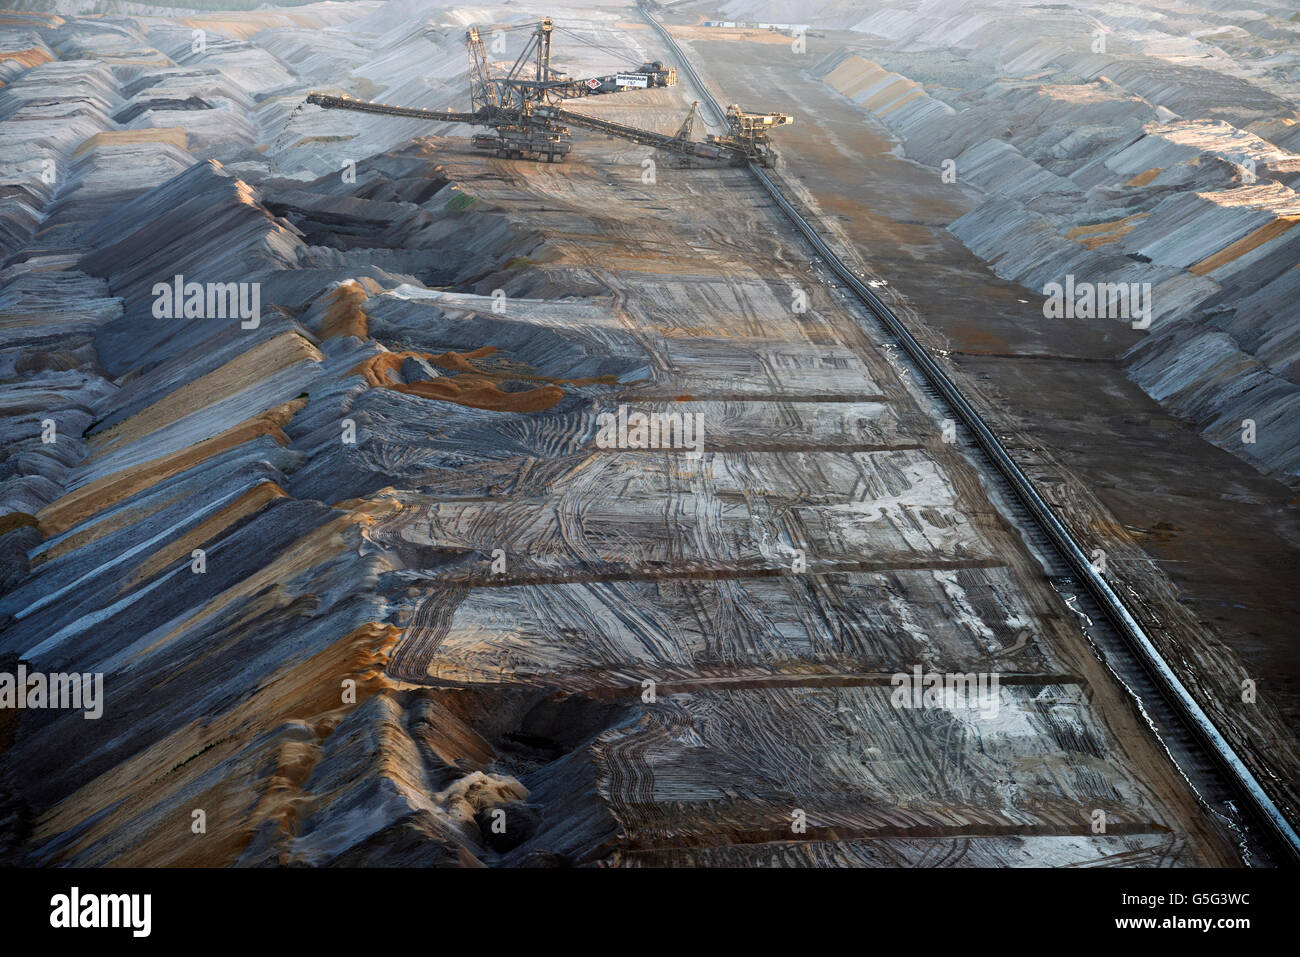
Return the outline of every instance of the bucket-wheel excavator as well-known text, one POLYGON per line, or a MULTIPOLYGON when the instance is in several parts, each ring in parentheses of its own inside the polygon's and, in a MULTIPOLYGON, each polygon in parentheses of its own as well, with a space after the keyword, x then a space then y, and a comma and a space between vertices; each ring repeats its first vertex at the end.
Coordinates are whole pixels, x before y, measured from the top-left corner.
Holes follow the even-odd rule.
MULTIPOLYGON (((710 135, 705 142, 690 139, 696 103, 679 129, 672 135, 630 126, 563 109, 556 104, 569 99, 676 85, 677 70, 655 61, 628 71, 585 79, 572 78, 551 66, 552 34, 557 28, 549 17, 536 24, 522 25, 532 33, 507 73, 494 72, 480 29, 471 26, 467 32, 471 112, 435 111, 372 102, 321 92, 309 92, 306 102, 327 108, 489 127, 494 132, 474 134, 471 141, 476 148, 494 151, 498 157, 561 163, 573 148, 569 127, 582 128, 690 158, 740 165, 750 161, 768 167, 775 159, 766 134, 773 128, 793 122, 785 113, 748 113, 734 105, 727 108, 728 132, 723 135, 710 135)), ((517 26, 493 28, 504 31, 521 29, 517 26)))

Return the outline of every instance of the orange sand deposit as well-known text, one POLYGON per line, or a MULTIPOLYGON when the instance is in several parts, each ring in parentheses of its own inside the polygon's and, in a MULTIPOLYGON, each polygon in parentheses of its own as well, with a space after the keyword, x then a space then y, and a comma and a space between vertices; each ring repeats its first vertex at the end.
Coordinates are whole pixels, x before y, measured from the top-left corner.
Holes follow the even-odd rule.
POLYGON ((489 355, 496 351, 493 347, 483 347, 464 353, 449 352, 438 355, 410 351, 381 353, 359 364, 351 372, 363 375, 370 385, 424 398, 453 402, 465 406, 493 411, 536 412, 552 408, 563 398, 563 390, 553 383, 516 393, 503 392, 497 383, 504 378, 537 378, 532 377, 486 373, 476 368, 471 360, 489 355), (392 382, 388 373, 396 373, 406 359, 413 357, 423 358, 441 367, 457 370, 458 375, 404 384, 392 382))
POLYGON ((1290 230, 1300 218, 1296 216, 1282 216, 1268 223, 1189 268, 1190 273, 1203 276, 1223 266, 1269 242, 1290 230))
POLYGON ((13 60, 26 68, 31 68, 54 59, 43 50, 36 48, 29 48, 23 50, 0 52, 0 61, 13 60))
POLYGON ((287 493, 274 482, 266 481, 260 483, 195 528, 175 539, 152 554, 137 570, 134 576, 122 586, 123 593, 173 565, 189 558, 193 549, 204 546, 237 523, 258 512, 276 499, 287 498, 287 493))
POLYGON ((1123 185, 1130 187, 1143 187, 1149 184, 1163 169, 1159 167, 1154 167, 1143 172, 1135 176, 1123 185))
POLYGON ((393 390, 426 398, 449 401, 476 408, 495 411, 524 412, 534 412, 543 411, 556 405, 564 396, 563 390, 555 386, 544 386, 517 393, 505 393, 494 383, 483 382, 463 387, 451 377, 397 386, 393 390))
POLYGON ((474 375, 490 381, 503 381, 507 379, 514 379, 539 382, 554 385, 569 385, 582 386, 594 384, 618 385, 617 377, 609 374, 582 378, 566 378, 539 376, 517 368, 511 368, 507 371, 491 371, 483 369, 474 364, 474 360, 485 358, 496 353, 497 349, 491 345, 464 352, 451 351, 426 357, 436 365, 469 375, 474 375))
MULTIPOLYGON (((339 676, 355 678, 358 703, 392 692, 383 671, 399 633, 390 625, 366 623, 303 662, 292 662, 269 676, 244 704, 212 718, 192 722, 92 780, 37 821, 38 835, 77 832, 79 821, 93 821, 69 845, 68 854, 119 833, 130 833, 134 817, 152 811, 160 818, 125 851, 119 863, 127 865, 231 866, 265 823, 274 828, 278 845, 294 834, 305 802, 314 797, 304 787, 320 758, 322 746, 354 705, 339 705, 339 676), (177 840, 188 833, 193 807, 206 809, 209 831, 202 841, 177 840)), ((375 763, 382 767, 393 759, 378 753, 375 763)))
POLYGON ((64 532, 97 513, 166 478, 184 471, 221 452, 255 439, 260 435, 269 434, 281 445, 287 446, 290 441, 281 429, 307 401, 300 398, 249 419, 190 447, 99 478, 67 493, 41 509, 37 516, 42 533, 48 537, 64 532))
POLYGON ((1079 243, 1089 249, 1093 249, 1116 242, 1136 228, 1142 219, 1147 217, 1149 213, 1138 213, 1118 220, 1071 228, 1065 232, 1066 237, 1079 243))
POLYGON ((153 127, 139 130, 102 131, 87 138, 73 153, 74 160, 97 147, 123 144, 152 143, 168 143, 183 151, 187 150, 187 135, 181 127, 153 127))
POLYGON ((372 280, 365 278, 360 281, 355 280, 341 284, 327 297, 330 305, 320 325, 319 334, 322 338, 345 336, 354 336, 361 339, 367 339, 369 318, 362 307, 368 295, 376 293, 379 288, 372 280))
POLYGON ((321 361, 325 357, 311 342, 295 332, 285 332, 251 348, 219 367, 174 389, 152 404, 121 422, 91 436, 92 461, 114 450, 146 437, 190 414, 194 408, 203 408, 246 389, 249 382, 264 381, 294 364, 305 361, 321 361))

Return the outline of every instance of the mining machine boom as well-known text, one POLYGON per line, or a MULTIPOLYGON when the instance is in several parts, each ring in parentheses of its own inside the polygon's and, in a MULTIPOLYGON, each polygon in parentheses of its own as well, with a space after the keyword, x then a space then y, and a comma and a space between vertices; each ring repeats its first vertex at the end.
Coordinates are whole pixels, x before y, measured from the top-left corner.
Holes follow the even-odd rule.
POLYGON ((494 73, 480 29, 470 26, 466 36, 469 60, 471 112, 436 111, 371 102, 324 92, 309 92, 306 102, 325 108, 489 127, 493 132, 475 134, 470 142, 477 148, 494 151, 498 157, 551 162, 562 162, 573 148, 569 127, 585 129, 689 158, 741 165, 748 161, 771 166, 774 156, 766 137, 769 129, 792 122, 790 115, 777 113, 748 113, 733 105, 727 110, 728 134, 710 135, 703 142, 690 139, 697 103, 675 133, 667 134, 622 124, 563 109, 557 105, 565 100, 676 85, 677 69, 654 60, 626 72, 577 80, 551 66, 551 40, 555 27, 550 17, 531 27, 529 39, 509 70, 505 74, 494 73))

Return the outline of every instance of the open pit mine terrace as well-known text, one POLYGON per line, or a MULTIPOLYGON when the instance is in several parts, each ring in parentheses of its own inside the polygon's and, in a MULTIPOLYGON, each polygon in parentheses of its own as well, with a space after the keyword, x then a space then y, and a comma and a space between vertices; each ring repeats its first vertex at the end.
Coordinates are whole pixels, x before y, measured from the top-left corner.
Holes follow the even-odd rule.
MULTIPOLYGON (((360 100, 451 112, 468 103, 464 28, 487 14, 394 0, 192 15, 0 12, 0 163, 10 184, 0 202, 0 365, 5 452, 0 519, 0 672, 102 675, 102 715, 38 706, 0 710, 0 861, 27 866, 1232 866, 1285 860, 1288 823, 1254 767, 1243 764, 1141 628, 1089 573, 974 407, 863 281, 852 251, 821 239, 817 205, 788 170, 673 160, 649 146, 579 128, 564 164, 522 162, 473 148, 463 125, 301 105, 323 86, 360 100), (696 425, 695 448, 600 438, 630 411, 696 425), (898 675, 980 675, 981 695, 944 706, 899 693, 898 675), (235 282, 237 315, 186 316, 187 285, 235 282)), ((582 77, 658 60, 681 68, 681 82, 574 107, 627 127, 672 132, 698 99, 700 126, 727 137, 727 110, 654 12, 614 3, 546 11, 590 42, 565 44, 566 68, 582 77)), ((872 67, 822 63, 825 85, 868 76, 872 67)), ((1182 130, 1142 148, 1181 154, 1182 130)), ((489 17, 517 24, 537 18, 502 6, 489 17)))

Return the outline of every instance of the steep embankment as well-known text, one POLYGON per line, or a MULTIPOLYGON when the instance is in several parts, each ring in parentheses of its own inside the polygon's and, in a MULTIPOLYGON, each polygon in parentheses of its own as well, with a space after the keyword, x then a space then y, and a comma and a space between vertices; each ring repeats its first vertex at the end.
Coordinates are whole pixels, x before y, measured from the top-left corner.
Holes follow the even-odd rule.
MULTIPOLYGON (((1153 397, 1195 422, 1208 439, 1270 473, 1294 480, 1300 473, 1300 434, 1293 425, 1300 407, 1300 337, 1287 304, 1299 293, 1300 222, 1300 158, 1293 151, 1299 113, 1221 50, 1211 60, 1154 41, 1169 25, 1129 21, 1086 3, 1062 21, 1060 10, 1025 4, 1008 30, 1010 12, 969 2, 952 11, 923 4, 874 12, 852 27, 868 37, 863 55, 842 50, 820 60, 812 72, 894 132, 911 158, 984 195, 983 201, 950 225, 951 231, 998 273, 1042 295, 1050 284, 1150 284, 1150 330, 1127 354, 1129 374, 1153 397)), ((1280 21, 1278 28, 1295 39, 1297 27, 1280 21)))
MULTIPOLYGON (((391 862, 404 853, 386 844, 408 832, 419 837, 412 861, 472 863, 483 842, 474 814, 527 794, 509 776, 449 773, 455 763, 488 750, 476 734, 425 694, 416 702, 384 673, 398 633, 381 579, 401 563, 366 539, 376 521, 405 507, 384 490, 400 475, 454 474, 486 447, 507 458, 499 437, 521 415, 564 414, 630 366, 580 338, 492 316, 495 287, 520 295, 535 281, 508 265, 542 255, 539 239, 463 193, 421 149, 359 165, 346 184, 330 158, 328 181, 253 187, 237 170, 263 178, 270 168, 257 149, 293 149, 268 137, 288 116, 261 93, 299 81, 273 50, 310 75, 338 67, 294 43, 332 20, 303 7, 298 27, 256 23, 257 14, 192 25, 14 16, 4 21, 3 164, 15 182, 0 202, 0 244, 5 255, 0 320, 4 470, 0 487, 0 652, 6 667, 104 674, 104 717, 87 721, 80 711, 5 711, 4 843, 8 859, 32 863, 205 864, 361 861, 372 852, 391 862), (183 298, 159 311, 178 276, 203 286, 196 314, 185 318, 183 298), (440 306, 422 283, 488 285, 440 306), (239 313, 213 311, 212 284, 233 284, 239 313), (195 26, 209 31, 202 55, 189 47, 195 26), (416 458, 410 450, 424 441, 446 450, 416 458)), ((315 52, 357 57, 358 47, 340 32, 315 52)), ((432 43, 413 30, 410 69, 432 43)))

